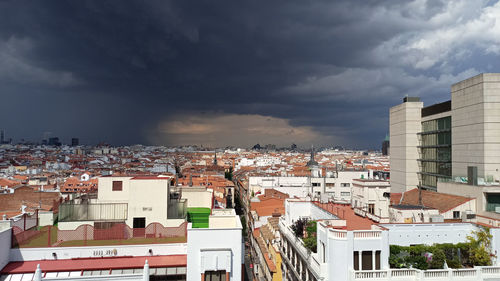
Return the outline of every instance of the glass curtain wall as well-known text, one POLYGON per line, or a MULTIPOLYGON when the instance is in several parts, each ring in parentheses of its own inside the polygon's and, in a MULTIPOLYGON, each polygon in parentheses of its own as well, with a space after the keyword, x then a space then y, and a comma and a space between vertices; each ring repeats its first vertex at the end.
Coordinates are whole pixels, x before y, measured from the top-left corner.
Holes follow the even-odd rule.
POLYGON ((436 190, 438 178, 451 178, 451 117, 446 117, 422 122, 422 131, 420 134, 420 144, 419 148, 420 152, 420 157, 419 161, 420 167, 420 186, 425 189, 436 190))

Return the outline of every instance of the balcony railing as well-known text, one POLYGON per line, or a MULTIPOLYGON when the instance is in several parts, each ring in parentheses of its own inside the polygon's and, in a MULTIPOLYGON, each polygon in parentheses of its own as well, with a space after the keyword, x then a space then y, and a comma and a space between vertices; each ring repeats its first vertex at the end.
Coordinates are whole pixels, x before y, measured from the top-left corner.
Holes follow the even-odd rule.
POLYGON ((310 251, 306 249, 302 240, 295 236, 292 230, 284 223, 283 219, 280 219, 279 223, 279 227, 280 231, 283 235, 287 237, 287 239, 293 247, 295 251, 297 251, 304 261, 306 261, 310 266, 311 271, 316 278, 320 278, 319 277, 321 273, 319 262, 315 259, 310 251))
POLYGON ((427 280, 431 281, 436 280, 490 280, 490 278, 497 278, 500 274, 500 267, 491 266, 489 267, 478 267, 467 269, 449 269, 427 270, 424 271, 416 269, 397 269, 381 270, 359 271, 351 271, 351 281, 358 280, 427 280))
POLYGON ((76 204, 72 202, 67 202, 69 203, 64 203, 59 206, 59 222, 82 221, 123 221, 127 219, 128 207, 128 203, 90 203, 76 204))

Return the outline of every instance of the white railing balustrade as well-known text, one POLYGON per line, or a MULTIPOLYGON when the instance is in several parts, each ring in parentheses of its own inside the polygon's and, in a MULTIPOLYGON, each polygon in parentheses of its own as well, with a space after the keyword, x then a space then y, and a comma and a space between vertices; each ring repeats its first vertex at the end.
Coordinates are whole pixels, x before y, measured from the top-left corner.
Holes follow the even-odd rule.
POLYGON ((409 277, 416 277, 417 275, 417 271, 414 269, 392 269, 394 270, 390 270, 390 276, 393 278, 398 277, 396 278, 409 277))
POLYGON ((500 267, 482 267, 481 270, 483 275, 489 275, 500 276, 500 267))
POLYGON ((366 211, 363 210, 358 208, 354 208, 354 213, 363 217, 365 217, 366 211))
POLYGON ((386 271, 356 271, 354 275, 355 275, 355 279, 382 279, 380 278, 387 279, 388 277, 388 272, 386 271))
POLYGON ((320 277, 320 266, 318 261, 313 258, 312 252, 305 248, 303 241, 297 237, 295 235, 291 229, 281 220, 280 220, 278 225, 281 233, 287 238, 290 243, 292 247, 302 258, 306 262, 311 265, 311 271, 316 277, 320 277))
POLYGON ((424 278, 448 278, 449 271, 447 270, 428 270, 423 272, 424 276, 424 278))
POLYGON ((397 269, 381 270, 351 271, 351 281, 360 280, 370 280, 374 279, 383 280, 403 280, 426 281, 451 280, 461 281, 462 280, 475 280, 482 281, 500 277, 500 267, 496 266, 491 266, 487 267, 479 267, 464 269, 440 269, 426 270, 424 271, 416 269, 397 269))
POLYGON ((381 221, 381 217, 378 216, 370 213, 366 213, 366 217, 376 222, 380 222, 381 221))
POLYGON ((455 277, 476 277, 478 273, 476 269, 458 269, 453 271, 452 272, 452 276, 455 277))
POLYGON ((347 231, 342 231, 331 229, 329 229, 329 230, 331 234, 332 237, 333 235, 333 238, 340 239, 346 239, 347 235, 347 231))
POLYGON ((381 237, 381 231, 354 231, 354 239, 363 238, 377 238, 381 237))

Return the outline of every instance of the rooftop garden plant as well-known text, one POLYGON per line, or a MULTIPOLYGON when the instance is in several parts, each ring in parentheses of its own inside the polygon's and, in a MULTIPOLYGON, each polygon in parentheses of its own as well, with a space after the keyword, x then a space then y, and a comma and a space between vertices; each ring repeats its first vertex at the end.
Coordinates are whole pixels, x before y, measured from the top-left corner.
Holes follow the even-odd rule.
POLYGON ((425 245, 400 246, 394 245, 390 245, 390 252, 389 263, 392 268, 415 268, 423 270, 430 269, 441 269, 445 267, 445 262, 449 268, 458 268, 478 266, 485 266, 492 265, 492 259, 494 256, 491 252, 491 235, 488 228, 482 228, 481 230, 473 232, 473 235, 467 236, 467 242, 455 244, 448 243, 442 244, 435 244, 431 246, 425 245))

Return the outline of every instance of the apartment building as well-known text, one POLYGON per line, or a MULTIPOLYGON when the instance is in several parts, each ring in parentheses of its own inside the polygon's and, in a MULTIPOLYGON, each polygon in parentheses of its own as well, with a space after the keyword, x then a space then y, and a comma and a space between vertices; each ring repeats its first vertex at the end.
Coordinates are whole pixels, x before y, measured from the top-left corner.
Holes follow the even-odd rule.
POLYGON ((389 211, 388 213, 390 202, 390 185, 388 181, 376 179, 354 179, 353 181, 351 205, 355 213, 361 216, 369 218, 377 222, 389 222, 389 211))
MULTIPOLYGON (((494 280, 500 276, 500 269, 499 265, 461 269, 453 269, 445 267, 441 269, 423 270, 412 268, 394 268, 390 266, 390 245, 406 246, 415 245, 432 245, 436 243, 461 243, 467 241, 467 236, 478 230, 478 224, 464 222, 452 223, 377 223, 367 218, 356 214, 350 205, 345 205, 330 203, 322 203, 297 199, 287 199, 285 205, 285 215, 279 219, 280 238, 279 242, 282 260, 283 271, 283 280, 327 281, 332 280, 349 281, 360 280, 471 280, 494 280), (306 229, 297 231, 302 221, 306 221, 306 229), (314 239, 316 243, 311 243, 310 239, 314 239), (311 227, 313 223, 317 227, 311 227)), ((492 253, 498 253, 500 249, 500 228, 493 228, 489 230, 492 235, 491 249, 492 253)))
MULTIPOLYGON (((13 230, 10 226, 0 225, 0 280, 138 280, 241 281, 244 273, 244 250, 242 238, 242 226, 239 218, 234 209, 223 209, 197 208, 188 211, 189 223, 185 216, 179 226, 163 226, 169 223, 168 213, 169 209, 167 205, 156 211, 154 195, 161 196, 166 194, 155 191, 148 202, 139 195, 126 197, 123 193, 121 199, 127 198, 127 211, 120 222, 109 220, 109 213, 103 207, 87 209, 92 216, 107 216, 106 220, 63 222, 56 226, 36 227, 29 229, 13 230), (135 209, 139 202, 150 204, 152 210, 135 209), (136 216, 141 216, 145 220, 138 225, 136 216), (133 228, 128 227, 129 218, 132 222, 133 228), (67 226, 79 224, 73 229, 67 226), (146 214, 150 212, 158 214, 146 214)), ((153 190, 168 187, 168 183, 163 183, 164 179, 142 179, 140 186, 146 193, 148 186, 153 190)), ((112 184, 122 179, 122 192, 136 192, 133 181, 138 179, 113 177, 105 180, 112 184)), ((201 197, 203 192, 197 192, 201 197)))
MULTIPOLYGON (((170 185, 171 178, 158 176, 116 177, 99 177, 98 182, 99 187, 96 198, 83 197, 61 204, 59 214, 59 229, 72 230, 83 224, 99 227, 110 224, 123 223, 132 228, 143 228, 152 223, 160 223, 165 226, 178 226, 185 221, 187 202, 179 196, 170 185)), ((202 207, 212 207, 208 205, 202 207)))
POLYGON ((390 108, 390 136, 391 192, 401 193, 418 187, 427 190, 477 198, 477 213, 486 216, 492 216, 497 226, 500 218, 496 213, 500 213, 500 82, 500 73, 484 73, 459 82, 451 86, 451 100, 425 107, 418 97, 405 97, 402 104, 390 108), (480 188, 470 188, 465 185, 475 186, 480 188))
POLYGON ((328 171, 325 175, 321 175, 315 168, 309 177, 278 177, 269 176, 263 177, 249 177, 249 189, 256 194, 264 193, 266 189, 274 189, 287 194, 291 197, 298 197, 302 198, 307 196, 325 200, 332 200, 350 202, 352 197, 351 190, 354 179, 369 178, 369 171, 348 170, 338 171, 328 171))

